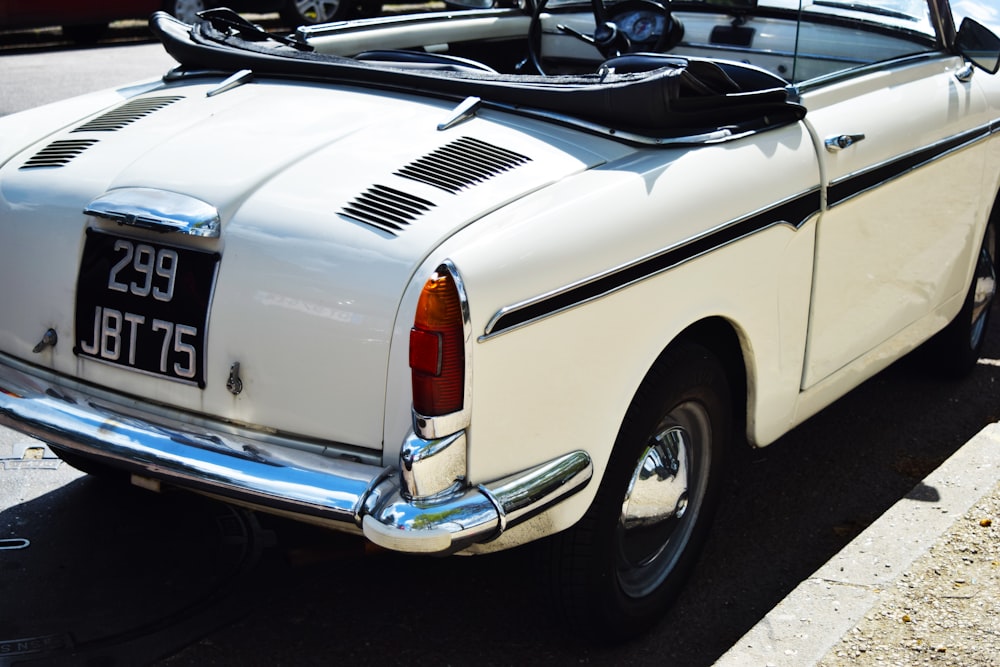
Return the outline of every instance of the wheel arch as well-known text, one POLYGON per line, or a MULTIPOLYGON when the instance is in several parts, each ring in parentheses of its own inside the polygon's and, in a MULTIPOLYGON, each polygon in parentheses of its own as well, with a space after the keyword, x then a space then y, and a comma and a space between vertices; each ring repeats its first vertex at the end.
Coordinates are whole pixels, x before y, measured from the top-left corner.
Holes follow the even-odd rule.
POLYGON ((570 527, 543 543, 554 586, 553 594, 569 624, 620 642, 652 625, 681 590, 697 560, 722 495, 735 432, 741 411, 726 403, 726 391, 738 396, 744 380, 739 332, 726 319, 712 317, 692 325, 671 340, 651 364, 632 397, 616 437, 611 456, 585 514, 570 527))
MULTIPOLYGON (((1000 226, 1000 190, 998 190, 995 196, 992 204, 987 216, 987 226, 991 223, 996 226, 1000 226)), ((997 245, 1000 246, 1000 239, 997 239, 997 245)), ((1000 250, 999 246, 996 250, 1000 250)))
POLYGON ((998 232, 995 238, 992 239, 994 247, 994 267, 1000 274, 1000 190, 998 190, 986 215, 986 220, 983 233, 991 225, 993 225, 994 230, 998 232))
POLYGON ((750 367, 746 351, 745 336, 731 320, 716 316, 701 320, 684 329, 663 351, 657 361, 665 354, 670 347, 680 342, 696 343, 705 347, 720 360, 728 378, 733 418, 733 445, 747 445, 747 422, 751 403, 749 388, 750 367))

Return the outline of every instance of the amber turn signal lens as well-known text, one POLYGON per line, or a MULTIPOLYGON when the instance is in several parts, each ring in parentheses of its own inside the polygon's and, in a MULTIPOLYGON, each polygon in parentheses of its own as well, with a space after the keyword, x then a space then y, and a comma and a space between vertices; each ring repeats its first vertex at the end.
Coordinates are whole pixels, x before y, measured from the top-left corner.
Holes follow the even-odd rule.
POLYGON ((450 274, 446 272, 433 274, 426 283, 420 296, 415 317, 414 327, 419 329, 434 330, 449 326, 461 325, 461 306, 454 280, 450 274))

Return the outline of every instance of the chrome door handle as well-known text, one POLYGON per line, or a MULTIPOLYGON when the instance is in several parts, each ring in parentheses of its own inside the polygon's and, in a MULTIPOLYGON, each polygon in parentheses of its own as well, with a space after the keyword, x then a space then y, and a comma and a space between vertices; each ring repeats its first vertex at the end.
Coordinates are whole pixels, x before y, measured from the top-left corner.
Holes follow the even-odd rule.
POLYGON ((824 140, 824 144, 827 150, 831 152, 837 152, 847 148, 865 139, 866 134, 846 134, 833 137, 829 137, 824 140))

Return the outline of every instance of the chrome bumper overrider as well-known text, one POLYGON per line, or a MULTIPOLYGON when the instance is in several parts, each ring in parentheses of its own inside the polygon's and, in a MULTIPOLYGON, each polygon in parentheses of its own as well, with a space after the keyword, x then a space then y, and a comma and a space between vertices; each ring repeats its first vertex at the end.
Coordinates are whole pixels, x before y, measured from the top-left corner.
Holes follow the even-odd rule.
POLYGON ((420 553, 449 553, 495 538, 506 529, 537 514, 584 487, 592 475, 592 463, 585 452, 577 451, 495 482, 477 486, 456 485, 451 491, 427 498, 412 498, 401 484, 399 471, 394 468, 290 448, 219 423, 210 428, 165 414, 150 415, 39 370, 0 356, 0 424, 59 447, 147 478, 308 520, 320 520, 356 532, 360 528, 371 541, 390 549, 420 553))

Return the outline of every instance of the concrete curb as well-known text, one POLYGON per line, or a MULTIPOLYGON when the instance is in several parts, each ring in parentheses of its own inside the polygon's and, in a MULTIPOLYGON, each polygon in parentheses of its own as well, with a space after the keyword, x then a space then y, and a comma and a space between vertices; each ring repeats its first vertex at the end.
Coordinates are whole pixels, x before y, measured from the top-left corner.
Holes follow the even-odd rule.
POLYGON ((928 552, 966 512, 994 489, 1000 476, 1000 424, 992 424, 981 431, 814 574, 800 584, 715 663, 715 667, 799 667, 817 663, 878 604, 883 594, 919 558, 928 552))

